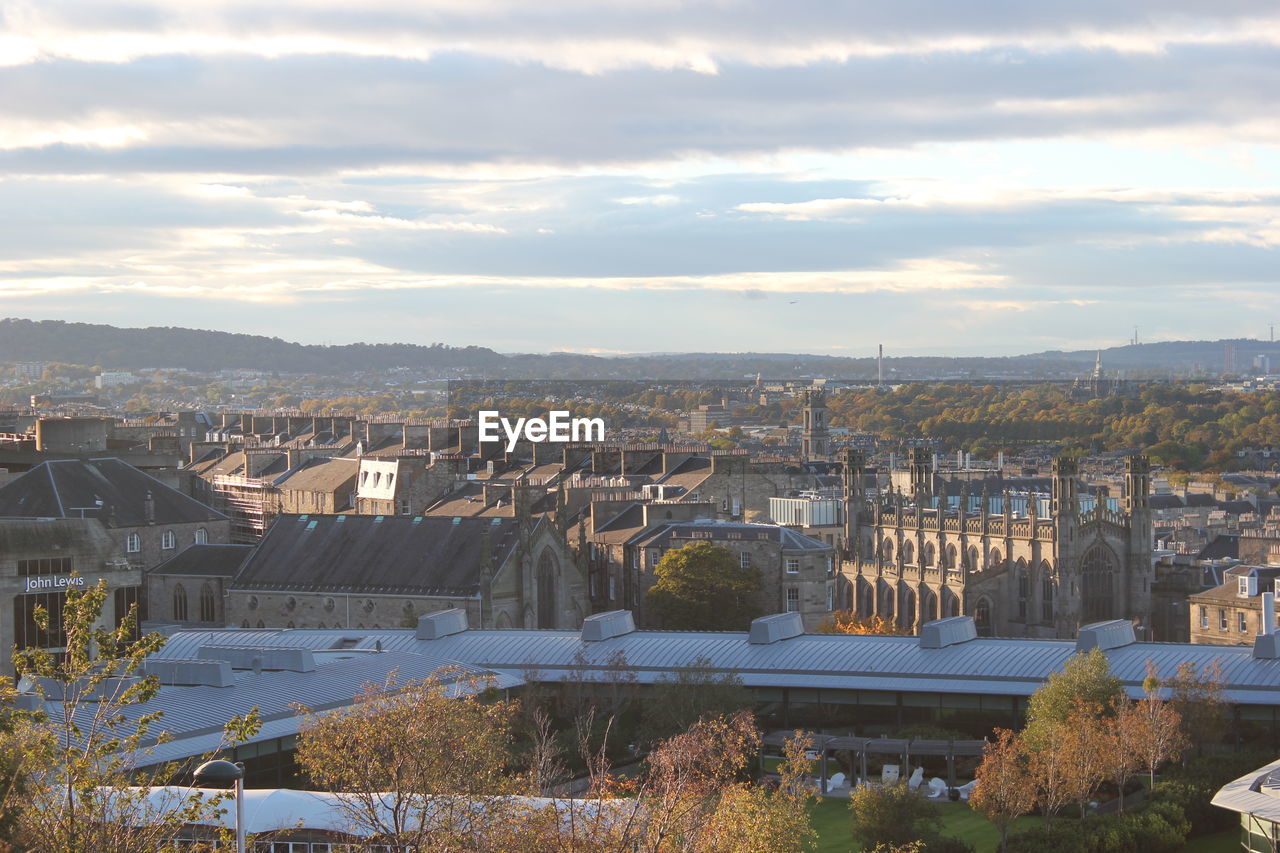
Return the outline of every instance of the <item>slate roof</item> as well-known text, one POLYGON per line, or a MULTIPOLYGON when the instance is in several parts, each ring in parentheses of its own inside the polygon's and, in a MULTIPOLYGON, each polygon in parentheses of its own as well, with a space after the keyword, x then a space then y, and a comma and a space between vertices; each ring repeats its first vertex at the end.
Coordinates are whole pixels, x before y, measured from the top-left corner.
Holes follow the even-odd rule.
POLYGON ((250 545, 220 544, 198 544, 189 546, 178 554, 151 569, 151 574, 213 577, 233 577, 254 547, 250 545))
POLYGON ((154 525, 177 524, 224 520, 227 516, 116 458, 48 460, 0 487, 0 517, 98 518, 109 527, 139 527, 148 525, 145 507, 146 498, 149 493, 154 501, 154 525))
POLYGON ((443 595, 472 595, 480 591, 480 563, 486 535, 497 566, 508 558, 518 542, 516 519, 376 516, 346 515, 283 515, 277 518, 230 585, 233 590, 280 590, 443 595))
POLYGON ((1239 534, 1219 534, 1196 555, 1196 560, 1204 560, 1234 558, 1239 559, 1239 534))
POLYGON ((314 457, 277 481, 275 485, 280 489, 298 491, 310 491, 331 493, 347 485, 353 485, 359 470, 358 460, 344 457, 314 457))

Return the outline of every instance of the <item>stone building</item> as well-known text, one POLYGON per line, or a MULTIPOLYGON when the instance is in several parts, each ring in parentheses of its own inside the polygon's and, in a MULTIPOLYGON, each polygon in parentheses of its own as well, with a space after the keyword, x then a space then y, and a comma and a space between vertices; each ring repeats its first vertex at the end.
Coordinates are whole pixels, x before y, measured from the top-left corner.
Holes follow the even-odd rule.
MULTIPOLYGON (((1073 459, 1055 459, 1049 494, 973 495, 963 483, 959 495, 935 494, 928 453, 917 447, 911 457, 912 494, 891 491, 868 497, 846 488, 847 553, 843 568, 843 603, 865 616, 878 615, 911 629, 936 618, 971 614, 984 636, 1074 637, 1081 624, 1119 618, 1132 619, 1145 630, 1150 626, 1153 534, 1149 501, 1149 469, 1145 456, 1128 456, 1120 509, 1110 509, 1104 494, 1084 504, 1073 459)), ((861 483, 864 460, 860 452, 845 452, 846 480, 861 483)))
POLYGON ((192 545, 144 574, 144 593, 147 614, 151 624, 143 627, 153 629, 165 624, 176 624, 185 627, 226 625, 224 602, 230 580, 234 577, 252 549, 250 545, 219 544, 215 545, 192 545))
POLYGON ((231 540, 230 520, 226 515, 171 487, 127 463, 112 457, 86 460, 68 459, 47 461, 0 487, 0 517, 98 519, 130 565, 143 570, 156 566, 192 544, 223 544, 231 540))
POLYGON ((835 548, 780 525, 735 522, 713 519, 711 503, 663 502, 599 501, 591 503, 591 518, 579 531, 583 540, 579 547, 587 553, 593 610, 631 609, 641 624, 651 624, 645 609, 645 594, 654 582, 653 572, 665 552, 699 540, 727 548, 744 565, 753 565, 761 571, 763 586, 760 603, 763 612, 799 612, 809 630, 834 609, 836 585, 835 548))
MULTIPOLYGON (((68 589, 86 589, 105 579, 109 593, 101 615, 100 626, 116 626, 140 599, 141 571, 127 560, 121 549, 102 523, 94 518, 40 518, 0 519, 0 614, 0 648, 41 648, 54 652, 64 651, 66 635, 62 627, 61 613, 68 589), (51 618, 47 630, 39 627, 35 620, 35 606, 43 606, 51 618)), ((12 675, 13 669, 7 654, 0 672, 12 675)))
POLYGON ((318 627, 366 628, 412 626, 421 614, 454 608, 465 609, 472 624, 494 628, 572 627, 590 613, 585 581, 553 521, 524 513, 517 517, 486 518, 331 515, 279 516, 228 585, 225 620, 243 627, 293 628, 318 627))
MULTIPOLYGON (((1269 632, 1262 624, 1263 615, 1262 594, 1276 592, 1276 578, 1280 576, 1280 566, 1261 566, 1239 565, 1225 570, 1222 584, 1189 597, 1190 642, 1194 643, 1224 645, 1253 645, 1256 635, 1269 632)), ((1274 624, 1269 630, 1276 630, 1274 624)))

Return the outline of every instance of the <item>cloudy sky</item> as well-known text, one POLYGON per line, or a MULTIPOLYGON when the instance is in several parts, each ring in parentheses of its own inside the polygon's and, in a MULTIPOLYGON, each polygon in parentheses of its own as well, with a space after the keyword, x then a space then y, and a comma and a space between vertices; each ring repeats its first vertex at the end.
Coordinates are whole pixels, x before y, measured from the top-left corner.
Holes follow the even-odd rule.
POLYGON ((924 0, 542 0, 199 0, 0 0, 0 316, 227 329, 311 342, 390 341, 487 345, 503 351, 795 351, 868 356, 881 341, 889 353, 999 354, 1123 344, 1137 326, 1142 340, 1265 336, 1280 312, 1280 12, 1276 0, 1082 0, 1043 2, 924 0))

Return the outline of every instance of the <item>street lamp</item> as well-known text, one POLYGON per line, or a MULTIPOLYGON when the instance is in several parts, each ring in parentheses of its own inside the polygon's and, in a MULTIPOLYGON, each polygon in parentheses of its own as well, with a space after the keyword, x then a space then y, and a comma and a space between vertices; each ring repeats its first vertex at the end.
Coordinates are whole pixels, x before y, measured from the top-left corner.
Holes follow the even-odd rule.
POLYGON ((198 767, 194 773, 194 781, 197 787, 234 788, 235 813, 236 853, 246 853, 243 805, 244 784, 244 767, 242 763, 233 763, 226 760, 219 759, 206 762, 198 767))

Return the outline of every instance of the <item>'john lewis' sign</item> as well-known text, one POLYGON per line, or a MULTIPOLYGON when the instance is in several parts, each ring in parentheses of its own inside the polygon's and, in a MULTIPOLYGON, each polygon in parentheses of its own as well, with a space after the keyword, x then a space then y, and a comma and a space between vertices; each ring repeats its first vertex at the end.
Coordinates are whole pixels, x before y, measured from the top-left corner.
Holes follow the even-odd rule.
POLYGON ((68 589, 84 589, 87 584, 86 578, 80 576, 64 575, 46 575, 42 576, 31 576, 24 578, 24 593, 51 591, 64 591, 68 589))

